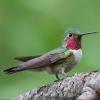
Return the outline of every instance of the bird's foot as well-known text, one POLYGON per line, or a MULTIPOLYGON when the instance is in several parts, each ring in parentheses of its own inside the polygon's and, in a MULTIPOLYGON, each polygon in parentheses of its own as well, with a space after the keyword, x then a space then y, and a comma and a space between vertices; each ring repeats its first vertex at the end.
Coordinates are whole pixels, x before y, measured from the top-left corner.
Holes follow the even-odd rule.
POLYGON ((57 79, 55 80, 54 81, 54 82, 58 82, 61 81, 57 79))
POLYGON ((54 75, 56 76, 56 80, 53 82, 57 82, 61 80, 60 79, 58 75, 59 74, 54 75))

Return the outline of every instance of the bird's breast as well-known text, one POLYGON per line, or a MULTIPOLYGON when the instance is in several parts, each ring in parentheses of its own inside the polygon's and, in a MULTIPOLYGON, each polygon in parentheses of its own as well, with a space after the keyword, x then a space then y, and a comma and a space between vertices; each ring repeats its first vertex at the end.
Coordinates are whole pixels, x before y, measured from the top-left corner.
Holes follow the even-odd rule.
POLYGON ((75 58, 76 63, 80 63, 80 62, 82 58, 82 50, 80 49, 76 50, 69 50, 74 53, 73 54, 75 58))

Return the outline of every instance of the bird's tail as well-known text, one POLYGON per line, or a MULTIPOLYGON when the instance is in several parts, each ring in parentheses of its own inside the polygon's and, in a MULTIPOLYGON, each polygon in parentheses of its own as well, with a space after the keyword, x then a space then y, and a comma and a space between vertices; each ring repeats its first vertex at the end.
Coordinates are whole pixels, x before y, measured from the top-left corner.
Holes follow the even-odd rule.
POLYGON ((25 69, 17 67, 12 67, 7 69, 6 69, 2 72, 5 72, 7 74, 12 74, 25 70, 25 69))

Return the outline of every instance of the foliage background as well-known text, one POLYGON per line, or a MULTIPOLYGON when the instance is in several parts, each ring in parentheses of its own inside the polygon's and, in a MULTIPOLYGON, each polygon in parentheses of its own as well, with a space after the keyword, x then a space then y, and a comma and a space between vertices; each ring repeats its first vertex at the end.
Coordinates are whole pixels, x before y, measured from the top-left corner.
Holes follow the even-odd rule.
MULTIPOLYGON (((51 50, 59 46, 61 43, 62 36, 65 30, 70 27, 74 27, 84 32, 95 31, 96 31, 100 32, 100 4, 100 0, 0 0, 0 99, 9 99, 14 97, 19 94, 37 87, 50 83, 55 80, 55 77, 44 72, 40 73, 24 72, 8 76, 3 73, 2 70, 9 67, 9 66, 13 66, 20 63, 20 62, 12 60, 14 59, 12 58, 16 56, 31 55, 42 54, 51 50)), ((100 54, 99 56, 100 48, 100 33, 99 34, 83 37, 83 41, 82 41, 84 52, 83 59, 80 65, 73 69, 70 73, 71 74, 78 72, 78 73, 84 71, 90 71, 100 69, 100 54)))

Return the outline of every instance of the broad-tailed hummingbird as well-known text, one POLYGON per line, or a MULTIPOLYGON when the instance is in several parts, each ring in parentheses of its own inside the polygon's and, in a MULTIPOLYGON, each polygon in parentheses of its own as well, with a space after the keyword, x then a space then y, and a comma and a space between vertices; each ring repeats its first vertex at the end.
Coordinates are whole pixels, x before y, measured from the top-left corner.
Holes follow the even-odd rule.
POLYGON ((96 33, 98 32, 81 32, 75 29, 70 29, 65 32, 65 36, 63 40, 62 45, 58 48, 51 51, 47 53, 42 55, 32 56, 17 57, 14 59, 19 60, 25 62, 14 67, 9 68, 3 71, 9 74, 11 74, 22 71, 27 71, 25 70, 32 71, 46 71, 55 75, 58 80, 59 78, 59 76, 57 75, 61 74, 65 76, 66 76, 66 72, 70 71, 73 67, 80 63, 80 62, 82 58, 82 50, 81 41, 83 36, 86 35, 96 33))

